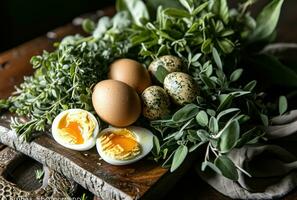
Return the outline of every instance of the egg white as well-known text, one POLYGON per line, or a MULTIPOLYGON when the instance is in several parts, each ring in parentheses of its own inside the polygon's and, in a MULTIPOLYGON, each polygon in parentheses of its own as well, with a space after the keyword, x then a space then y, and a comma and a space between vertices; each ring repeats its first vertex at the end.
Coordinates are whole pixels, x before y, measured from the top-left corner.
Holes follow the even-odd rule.
MULTIPOLYGON (((152 150, 153 146, 153 133, 147 129, 141 127, 131 126, 125 128, 129 130, 130 131, 135 135, 136 139, 139 144, 141 148, 141 153, 139 154, 135 157, 131 159, 127 160, 118 160, 111 157, 104 153, 101 143, 99 139, 97 139, 96 146, 98 152, 101 158, 108 163, 114 165, 125 165, 130 164, 136 162, 146 156, 152 150)), ((110 127, 103 130, 99 133, 98 138, 107 132, 120 129, 122 128, 119 128, 110 127)))
POLYGON ((98 122, 93 114, 85 110, 81 109, 69 109, 62 112, 58 115, 56 117, 53 122, 52 127, 52 135, 55 141, 59 144, 65 147, 73 150, 82 151, 88 150, 94 147, 96 143, 96 139, 99 131, 99 126, 98 122), (82 144, 72 144, 65 142, 58 132, 58 127, 59 123, 64 116, 69 113, 78 112, 87 112, 91 119, 92 120, 94 121, 95 125, 95 127, 92 136, 82 144))

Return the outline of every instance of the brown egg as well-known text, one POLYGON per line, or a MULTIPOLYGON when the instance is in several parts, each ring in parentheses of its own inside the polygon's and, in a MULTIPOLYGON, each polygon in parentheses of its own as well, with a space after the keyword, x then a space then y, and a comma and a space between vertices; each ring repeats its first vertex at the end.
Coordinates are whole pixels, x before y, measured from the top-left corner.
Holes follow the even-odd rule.
POLYGON ((92 101, 94 109, 101 119, 113 126, 122 127, 129 126, 137 120, 141 113, 141 102, 139 97, 135 90, 126 84, 122 82, 115 80, 105 80, 98 83, 95 87, 93 91, 92 97, 92 101))
POLYGON ((110 66, 110 70, 109 75, 110 79, 121 81, 127 84, 136 90, 139 94, 151 85, 151 81, 150 76, 146 68, 140 63, 134 60, 130 59, 121 59, 114 61, 110 66))

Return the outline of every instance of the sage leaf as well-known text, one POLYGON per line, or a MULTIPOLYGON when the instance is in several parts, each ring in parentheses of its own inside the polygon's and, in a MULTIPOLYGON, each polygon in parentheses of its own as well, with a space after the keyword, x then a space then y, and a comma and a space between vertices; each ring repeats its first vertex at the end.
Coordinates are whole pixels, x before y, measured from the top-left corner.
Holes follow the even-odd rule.
POLYGON ((153 146, 152 153, 155 155, 159 155, 160 153, 160 148, 161 150, 160 145, 159 139, 155 136, 153 136, 153 146))
POLYGON ((261 137, 265 134, 265 132, 261 132, 260 130, 255 127, 253 128, 242 134, 242 135, 238 141, 236 145, 236 148, 240 148, 247 144, 250 144, 251 141, 255 141, 257 139, 261 137))
POLYGON ((201 166, 201 171, 205 171, 206 167, 209 167, 210 168, 215 172, 220 175, 222 174, 221 170, 214 164, 208 161, 204 161, 201 166))
POLYGON ((287 98, 284 96, 280 96, 279 99, 279 105, 278 103, 279 110, 279 114, 282 115, 286 112, 288 107, 287 98))
POLYGON ((240 109, 238 108, 230 108, 228 109, 223 111, 218 114, 217 119, 219 122, 220 118, 221 118, 226 115, 233 112, 240 111, 240 109))
POLYGON ((194 151, 202 145, 206 143, 204 142, 200 142, 196 144, 195 144, 189 148, 189 152, 193 152, 194 151))
POLYGON ((172 116, 172 120, 175 122, 183 122, 188 120, 196 116, 199 111, 199 109, 197 105, 193 104, 188 104, 186 105, 180 109, 172 116))
POLYGON ((219 145, 219 150, 221 153, 225 153, 229 152, 232 148, 236 146, 237 140, 239 139, 240 133, 240 127, 238 121, 234 120, 232 122, 227 124, 223 129, 220 136, 219 145))
POLYGON ((250 42, 254 42, 264 40, 268 38, 273 32, 276 28, 280 13, 282 5, 284 1, 282 0, 273 0, 261 11, 256 20, 256 27, 250 35, 248 39, 250 42))
POLYGON ((219 68, 220 69, 222 70, 223 69, 221 59, 218 53, 216 48, 214 47, 213 46, 212 53, 213 57, 216 64, 219 68))
POLYGON ((224 176, 232 180, 237 181, 238 179, 238 172, 235 165, 234 164, 227 156, 223 155, 220 156, 216 158, 214 163, 217 168, 219 168, 219 169, 224 176))
POLYGON ((202 142, 210 141, 209 140, 209 135, 207 131, 203 129, 199 129, 198 131, 197 129, 197 136, 199 137, 202 142))
POLYGON ((199 125, 203 127, 204 127, 208 125, 208 116, 206 112, 202 110, 202 111, 199 112, 196 116, 196 120, 199 125))
POLYGON ((243 90, 248 91, 252 91, 256 86, 257 82, 258 81, 254 80, 250 82, 244 86, 243 90))
POLYGON ((233 42, 228 39, 225 38, 223 39, 219 41, 218 40, 218 44, 221 49, 225 54, 229 54, 233 51, 234 47, 234 46, 233 42))
POLYGON ((213 47, 212 40, 209 38, 203 42, 201 47, 201 51, 206 54, 210 53, 211 52, 213 47))
POLYGON ((186 157, 188 153, 188 149, 187 146, 184 145, 180 145, 175 152, 173 158, 172 164, 170 170, 172 172, 174 171, 182 164, 186 157))
POLYGON ((220 111, 225 109, 230 106, 234 97, 232 94, 223 94, 219 96, 220 102, 220 104, 217 110, 220 111))
POLYGON ((205 2, 203 3, 196 8, 194 10, 192 14, 193 15, 195 16, 196 15, 206 8, 208 6, 209 2, 205 2))
POLYGON ((216 85, 215 84, 212 79, 210 79, 207 75, 201 74, 200 75, 199 74, 200 78, 205 85, 209 88, 211 88, 209 89, 215 88, 216 85))
POLYGON ((215 14, 219 15, 219 16, 223 21, 226 25, 228 23, 229 19, 229 14, 228 9, 227 0, 215 0, 213 4, 213 5, 212 9, 215 14))
POLYGON ((216 118, 212 116, 209 121, 209 129, 211 132, 216 134, 219 130, 218 122, 216 118))
POLYGON ((155 75, 156 79, 161 83, 165 83, 164 82, 165 77, 170 73, 162 66, 160 64, 157 68, 157 69, 154 75, 155 75))
POLYGON ((174 17, 182 18, 186 17, 187 18, 192 16, 186 11, 181 9, 175 8, 168 8, 164 10, 164 14, 169 16, 174 17))
POLYGON ((179 1, 190 13, 192 11, 191 7, 188 1, 186 0, 179 0, 179 1))
POLYGON ((239 68, 240 69, 236 69, 230 76, 230 81, 233 82, 237 81, 241 76, 243 71, 243 69, 239 68))

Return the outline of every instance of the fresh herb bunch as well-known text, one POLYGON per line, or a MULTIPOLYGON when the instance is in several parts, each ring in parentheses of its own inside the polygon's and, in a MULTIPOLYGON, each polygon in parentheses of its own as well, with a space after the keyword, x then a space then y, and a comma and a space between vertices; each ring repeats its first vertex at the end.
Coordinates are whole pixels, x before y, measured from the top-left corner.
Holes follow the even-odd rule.
MULTIPOLYGON (((244 69, 238 67, 242 52, 247 52, 248 47, 257 42, 264 42, 270 38, 276 26, 281 6, 283 1, 275 0, 265 7, 256 20, 251 17, 247 9, 255 1, 247 1, 240 5, 238 9, 229 9, 226 0, 209 1, 195 0, 180 0, 180 7, 174 8, 158 7, 155 20, 150 20, 144 16, 138 16, 143 22, 134 27, 131 39, 132 45, 141 47, 139 56, 152 60, 162 55, 171 54, 182 58, 187 67, 187 71, 196 81, 200 87, 200 93, 195 102, 185 105, 174 112, 166 119, 151 121, 151 126, 160 133, 161 137, 155 137, 153 153, 155 160, 164 160, 163 166, 171 167, 171 171, 176 170, 183 162, 188 154, 201 146, 205 146, 206 150, 202 167, 203 172, 207 166, 230 179, 238 180, 238 170, 250 175, 234 163, 228 158, 228 154, 232 149, 241 147, 247 144, 255 144, 265 133, 265 127, 269 125, 268 110, 260 95, 254 91, 257 81, 251 81, 245 84, 239 81, 244 69)), ((125 5, 124 9, 128 9, 132 14, 136 9, 132 2, 124 1, 117 6, 125 5)), ((163 67, 159 65, 156 76, 163 80, 166 72, 163 67)), ((148 13, 145 9, 142 13, 148 13)))
MULTIPOLYGON (((154 138, 154 145, 153 154, 155 159, 164 161, 163 166, 171 166, 171 171, 175 170, 182 164, 189 152, 194 152, 198 147, 205 146, 204 162, 202 164, 202 170, 208 167, 230 179, 237 180, 238 176, 237 169, 241 170, 246 173, 228 158, 228 153, 233 149, 257 142, 263 135, 265 127, 269 124, 268 109, 260 94, 255 92, 256 80, 245 83, 241 81, 242 69, 238 66, 243 52, 248 53, 248 47, 258 42, 266 42, 271 38, 277 23, 283 0, 273 0, 265 7, 256 20, 251 17, 248 11, 248 7, 253 4, 255 0, 248 0, 239 5, 237 9, 228 8, 227 0, 180 0, 174 8, 159 6, 155 13, 156 19, 150 19, 148 8, 141 0, 118 0, 116 5, 119 12, 111 19, 106 17, 101 18, 97 25, 90 20, 84 21, 83 26, 86 31, 93 34, 89 37, 73 36, 67 37, 60 43, 56 51, 33 57, 31 61, 33 65, 37 70, 34 76, 25 78, 25 81, 9 99, 0 101, 0 107, 9 109, 19 115, 27 116, 29 121, 25 123, 19 123, 16 119, 12 125, 18 134, 22 135, 29 139, 33 131, 44 131, 46 124, 50 124, 55 116, 64 109, 73 108, 82 108, 93 112, 90 99, 92 86, 106 77, 109 63, 119 57, 130 57, 148 63, 160 56, 168 54, 176 55, 182 59, 187 67, 187 71, 196 81, 200 88, 200 93, 195 102, 179 107, 173 108, 172 114, 165 119, 150 122, 151 126, 157 131, 159 136, 154 138)), ((156 73, 165 73, 161 65, 156 73)), ((286 112, 284 106, 280 106, 281 113, 286 112)), ((282 97, 281 102, 287 101, 282 97)))
POLYGON ((25 77, 23 82, 8 100, 1 100, 1 108, 9 108, 10 112, 14 112, 21 116, 26 116, 29 120, 24 123, 14 118, 11 125, 18 135, 29 141, 34 131, 45 131, 46 125, 50 125, 57 114, 66 109, 75 108, 79 108, 94 112, 91 100, 92 86, 101 80, 107 79, 108 66, 114 59, 125 56, 128 53, 129 45, 125 28, 131 24, 128 14, 124 12, 120 12, 112 19, 105 17, 101 19, 96 28, 93 22, 87 21, 83 24, 86 31, 93 31, 93 35, 89 37, 83 37, 78 35, 65 37, 54 52, 45 52, 41 55, 32 57, 31 62, 36 71, 34 75, 29 77, 25 77), (121 18, 125 23, 119 23, 121 18))

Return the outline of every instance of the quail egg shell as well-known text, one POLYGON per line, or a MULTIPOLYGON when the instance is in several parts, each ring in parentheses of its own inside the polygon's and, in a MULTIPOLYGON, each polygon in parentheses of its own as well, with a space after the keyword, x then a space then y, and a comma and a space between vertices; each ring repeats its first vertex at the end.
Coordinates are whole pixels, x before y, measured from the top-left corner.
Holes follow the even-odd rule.
POLYGON ((61 145, 65 147, 73 150, 82 151, 88 150, 94 147, 96 143, 96 139, 99 131, 99 125, 94 115, 86 110, 78 109, 70 109, 64 111, 57 115, 53 122, 52 127, 52 135, 55 141, 61 145))
POLYGON ((182 72, 172 72, 165 77, 164 82, 164 87, 166 91, 172 99, 175 104, 182 105, 184 104, 193 102, 196 98, 199 92, 197 83, 195 81, 190 75, 182 72))
POLYGON ((161 57, 155 60, 149 65, 149 69, 148 70, 153 74, 155 74, 159 66, 163 66, 169 73, 174 72, 178 72, 183 70, 183 64, 181 59, 175 56, 170 55, 166 55, 161 57))
POLYGON ((161 118, 169 114, 169 110, 170 102, 169 97, 165 90, 159 86, 151 86, 144 90, 144 91, 141 96, 143 104, 143 116, 151 120, 153 120, 161 118))
POLYGON ((153 146, 153 133, 147 129, 140 127, 132 126, 124 128, 120 128, 110 127, 103 130, 99 133, 96 143, 97 150, 102 159, 108 163, 114 165, 125 165, 133 163, 141 159, 147 155, 152 150, 153 146))

